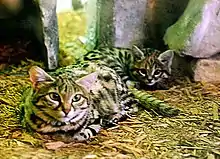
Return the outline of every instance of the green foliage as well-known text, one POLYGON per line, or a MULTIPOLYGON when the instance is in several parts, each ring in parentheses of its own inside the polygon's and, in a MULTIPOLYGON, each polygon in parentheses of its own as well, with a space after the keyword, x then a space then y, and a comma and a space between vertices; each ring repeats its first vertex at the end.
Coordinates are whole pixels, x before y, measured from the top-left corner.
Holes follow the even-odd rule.
POLYGON ((20 119, 22 126, 26 128, 26 120, 29 120, 29 116, 31 115, 32 99, 33 93, 33 89, 31 87, 27 87, 23 93, 22 96, 20 106, 20 119))
POLYGON ((83 8, 83 6, 80 0, 72 0, 72 6, 74 10, 78 10, 83 8))
POLYGON ((138 90, 133 88, 130 88, 130 90, 140 102, 143 106, 145 109, 152 110, 161 115, 171 117, 169 116, 174 116, 179 114, 180 110, 175 108, 173 108, 167 104, 163 101, 156 98, 149 94, 145 91, 138 90))

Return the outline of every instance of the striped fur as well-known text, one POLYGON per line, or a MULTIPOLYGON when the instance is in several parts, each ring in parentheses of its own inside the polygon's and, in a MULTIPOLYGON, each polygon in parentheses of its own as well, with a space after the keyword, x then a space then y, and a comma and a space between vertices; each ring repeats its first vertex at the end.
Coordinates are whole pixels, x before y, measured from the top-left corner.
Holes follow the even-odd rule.
POLYGON ((101 128, 117 124, 118 121, 128 116, 135 111, 137 111, 136 106, 139 103, 133 98, 133 94, 129 93, 127 89, 119 77, 114 70, 104 66, 97 67, 93 73, 87 72, 78 68, 69 69, 58 75, 50 75, 36 65, 29 70, 30 77, 33 87, 27 91, 29 97, 25 97, 23 102, 24 120, 27 125, 38 132, 47 134, 50 133, 63 136, 68 135, 68 141, 77 140, 81 141, 86 140, 98 133, 101 128))
POLYGON ((171 68, 172 60, 174 55, 173 51, 169 50, 165 52, 161 53, 160 51, 154 49, 148 48, 140 50, 138 47, 135 46, 131 49, 114 48, 110 49, 108 48, 103 48, 99 50, 94 50, 90 52, 85 55, 84 60, 96 61, 101 64, 109 67, 115 70, 122 79, 128 86, 132 83, 134 83, 137 85, 152 86, 156 84, 162 80, 167 78, 171 72, 171 68))

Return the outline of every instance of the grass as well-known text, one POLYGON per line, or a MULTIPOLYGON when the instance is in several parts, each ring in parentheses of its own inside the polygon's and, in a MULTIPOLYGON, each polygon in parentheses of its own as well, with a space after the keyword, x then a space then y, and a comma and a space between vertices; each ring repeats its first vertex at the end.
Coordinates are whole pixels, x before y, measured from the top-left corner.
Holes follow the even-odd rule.
MULTIPOLYGON (((150 159, 162 159, 171 158, 175 159, 184 158, 190 158, 209 159, 220 158, 220 133, 219 114, 218 109, 220 101, 220 89, 219 85, 215 85, 204 83, 194 83, 187 79, 183 80, 177 80, 169 90, 148 91, 148 93, 153 95, 159 99, 163 100, 172 106, 181 109, 182 113, 177 116, 167 118, 142 110, 136 115, 125 121, 120 123, 119 126, 105 130, 101 130, 99 134, 90 141, 85 143, 65 143, 52 141, 48 139, 41 139, 40 136, 35 138, 21 127, 19 120, 19 110, 18 106, 21 98, 22 89, 31 84, 28 78, 27 71, 31 65, 41 65, 30 60, 28 63, 23 63, 16 68, 12 66, 9 67, 8 71, 0 74, 0 152, 1 158, 24 159, 34 158, 37 159, 43 158, 52 159, 76 159, 80 158, 87 159, 94 159, 98 158, 107 159, 131 159, 135 158, 150 159)), ((64 28, 60 27, 61 47, 62 49, 66 43, 61 40, 66 38, 63 34, 69 34, 66 27, 64 28)), ((67 14, 69 18, 75 13, 67 14)), ((70 30, 77 30, 71 26, 70 30)), ((64 18, 63 21, 68 20, 68 18, 64 18)), ((82 35, 80 32, 75 34, 82 35)), ((76 28, 78 26, 74 24, 76 28)))

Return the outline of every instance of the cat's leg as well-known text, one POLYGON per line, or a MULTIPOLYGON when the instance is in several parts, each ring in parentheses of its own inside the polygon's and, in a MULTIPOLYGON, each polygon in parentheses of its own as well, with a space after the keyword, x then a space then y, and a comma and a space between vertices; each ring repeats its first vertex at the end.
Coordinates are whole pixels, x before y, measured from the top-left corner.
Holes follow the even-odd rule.
POLYGON ((73 138, 78 141, 84 141, 88 140, 92 137, 97 135, 97 134, 100 130, 101 129, 101 125, 99 124, 92 124, 83 129, 79 132, 75 134, 74 134, 73 138))
POLYGON ((90 113, 90 117, 89 121, 90 121, 87 126, 79 131, 78 133, 74 134, 74 137, 73 138, 78 141, 85 141, 96 135, 100 130, 102 127, 100 123, 101 123, 100 116, 99 112, 95 109, 93 109, 95 108, 91 109, 90 113))
POLYGON ((120 112, 121 116, 120 120, 125 120, 123 119, 129 118, 134 114, 138 112, 138 108, 140 105, 139 101, 136 99, 129 99, 131 100, 127 103, 124 103, 124 106, 122 111, 120 112))
POLYGON ((101 126, 105 128, 113 127, 118 125, 118 123, 122 117, 121 113, 119 113, 106 117, 104 117, 101 121, 101 126))
POLYGON ((137 112, 138 110, 138 108, 136 107, 132 107, 134 108, 129 107, 128 109, 128 107, 126 108, 119 113, 114 115, 113 117, 112 115, 112 118, 108 120, 106 119, 102 121, 102 127, 110 127, 117 126, 119 122, 131 117, 132 115, 133 114, 137 112))
MULTIPOLYGON (((138 100, 133 98, 134 97, 129 97, 125 100, 121 101, 121 111, 118 111, 120 112, 114 114, 107 118, 102 119, 101 122, 102 127, 110 127, 117 126, 119 122, 131 117, 134 114, 138 112, 138 107, 140 104, 138 100)), ((134 95, 132 94, 128 94, 127 96, 131 95, 132 96, 134 95)))

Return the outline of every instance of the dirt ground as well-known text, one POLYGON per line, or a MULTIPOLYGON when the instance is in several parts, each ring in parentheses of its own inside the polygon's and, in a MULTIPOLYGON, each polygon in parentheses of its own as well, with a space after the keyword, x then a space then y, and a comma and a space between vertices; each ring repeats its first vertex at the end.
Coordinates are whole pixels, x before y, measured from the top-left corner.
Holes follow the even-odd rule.
POLYGON ((56 142, 35 137, 25 131, 21 126, 19 119, 19 105, 23 88, 30 84, 28 77, 27 72, 31 65, 40 65, 31 61, 28 63, 23 63, 17 68, 11 66, 10 71, 0 73, 0 158, 5 159, 95 159, 136 159, 180 159, 184 158, 191 159, 216 159, 220 158, 220 130, 219 115, 220 93, 220 85, 216 85, 201 83, 194 83, 187 79, 177 81, 175 85, 168 90, 149 91, 149 93, 171 105, 178 108, 182 111, 178 116, 166 118, 148 112, 144 110, 140 110, 138 114, 114 127, 107 130, 102 130, 96 137, 85 143, 71 143, 67 144, 60 142, 56 142))

